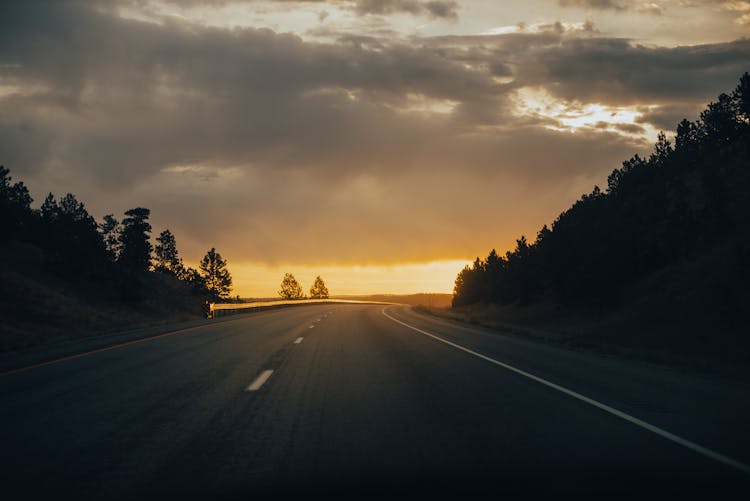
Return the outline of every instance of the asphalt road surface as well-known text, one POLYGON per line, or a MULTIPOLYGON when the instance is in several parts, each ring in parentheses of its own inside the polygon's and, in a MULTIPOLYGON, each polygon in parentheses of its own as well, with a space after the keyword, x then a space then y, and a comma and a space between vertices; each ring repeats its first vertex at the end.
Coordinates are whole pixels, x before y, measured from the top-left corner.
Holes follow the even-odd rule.
POLYGON ((543 497, 568 498, 750 499, 750 386, 736 381, 688 374, 653 365, 535 343, 513 336, 429 317, 400 306, 327 304, 295 307, 244 315, 159 337, 19 371, 4 372, 0 377, 1 431, 0 499, 98 499, 187 498, 384 497, 424 498, 485 496, 495 498, 543 497))

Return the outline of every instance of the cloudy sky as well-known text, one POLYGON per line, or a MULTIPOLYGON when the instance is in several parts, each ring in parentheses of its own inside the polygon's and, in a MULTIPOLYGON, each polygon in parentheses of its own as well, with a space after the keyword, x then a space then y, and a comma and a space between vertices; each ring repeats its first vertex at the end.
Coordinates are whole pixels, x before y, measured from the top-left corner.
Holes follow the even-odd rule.
POLYGON ((96 217, 138 206, 150 207, 155 233, 170 227, 187 262, 193 264, 213 245, 229 260, 239 295, 272 296, 286 270, 295 273, 307 289, 318 271, 334 293, 450 291, 461 265, 494 247, 506 251, 520 234, 532 235, 631 155, 648 151, 659 130, 671 130, 682 117, 693 118, 718 93, 732 89, 750 65, 750 1, 668 0, 649 2, 622 0, 342 0, 296 1, 164 0, 2 1, 0 21, 0 161, 29 186, 38 204, 47 192, 76 194, 96 217))

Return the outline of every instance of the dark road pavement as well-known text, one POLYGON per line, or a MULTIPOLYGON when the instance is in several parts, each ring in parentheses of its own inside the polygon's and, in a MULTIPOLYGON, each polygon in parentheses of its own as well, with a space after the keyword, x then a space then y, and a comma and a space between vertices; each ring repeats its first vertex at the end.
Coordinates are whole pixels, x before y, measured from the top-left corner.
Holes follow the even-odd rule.
POLYGON ((110 499, 322 496, 335 497, 463 497, 642 498, 747 498, 750 475, 745 469, 750 462, 750 385, 724 379, 689 374, 649 364, 559 348, 426 316, 400 306, 327 304, 294 307, 239 316, 223 322, 209 323, 171 335, 0 376, 2 464, 1 499, 110 499))

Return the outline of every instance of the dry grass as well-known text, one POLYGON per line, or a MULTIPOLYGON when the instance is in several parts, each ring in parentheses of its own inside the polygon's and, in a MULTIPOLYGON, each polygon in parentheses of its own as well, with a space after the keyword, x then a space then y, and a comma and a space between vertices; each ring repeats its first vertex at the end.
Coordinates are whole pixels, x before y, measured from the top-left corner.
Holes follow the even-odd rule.
POLYGON ((201 314, 200 299, 192 295, 186 287, 174 278, 154 273, 144 278, 142 298, 135 303, 128 304, 122 300, 113 284, 65 280, 46 271, 42 255, 36 247, 24 244, 10 244, 0 249, 0 310, 3 319, 0 325, 0 351, 4 351, 104 333, 200 318, 201 314))
POLYGON ((627 287, 618 309, 597 311, 561 306, 549 296, 531 305, 512 304, 503 306, 483 304, 454 308, 419 307, 425 311, 435 315, 506 331, 540 340, 657 362, 674 366, 742 377, 750 376, 750 289, 738 286, 744 282, 737 277, 743 266, 730 245, 698 260, 665 269, 627 287))
POLYGON ((561 345, 669 365, 678 368, 692 369, 731 376, 750 377, 750 359, 746 333, 737 331, 723 332, 712 332, 712 336, 705 336, 700 333, 682 331, 680 336, 675 335, 676 326, 669 326, 670 331, 665 331, 665 326, 641 326, 636 329, 629 327, 633 322, 624 320, 621 313, 585 319, 581 314, 555 315, 554 320, 541 314, 532 321, 518 320, 530 315, 536 308, 512 306, 500 307, 493 305, 475 305, 471 307, 452 308, 448 307, 439 308, 420 306, 416 310, 440 317, 491 328, 503 332, 561 345))

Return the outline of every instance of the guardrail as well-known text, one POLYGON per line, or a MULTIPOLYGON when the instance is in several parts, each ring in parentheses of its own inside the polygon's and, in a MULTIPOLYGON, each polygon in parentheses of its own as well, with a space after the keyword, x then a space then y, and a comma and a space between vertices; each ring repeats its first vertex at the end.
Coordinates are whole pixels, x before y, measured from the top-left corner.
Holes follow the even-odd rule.
POLYGON ((209 306, 208 318, 215 318, 230 315, 291 306, 299 306, 315 304, 333 303, 348 304, 396 304, 396 303, 373 301, 347 300, 341 299, 303 299, 301 300, 292 300, 262 301, 247 303, 211 303, 209 306))

